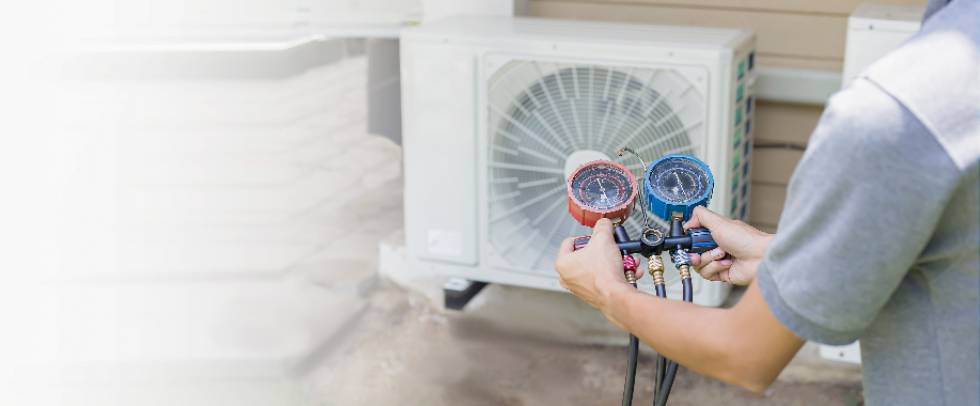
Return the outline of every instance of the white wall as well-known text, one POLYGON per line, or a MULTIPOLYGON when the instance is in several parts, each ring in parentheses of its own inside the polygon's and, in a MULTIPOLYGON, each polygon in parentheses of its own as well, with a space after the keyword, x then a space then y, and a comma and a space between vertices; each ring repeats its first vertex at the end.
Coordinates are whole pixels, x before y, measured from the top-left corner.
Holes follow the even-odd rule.
POLYGON ((173 1, 157 0, 97 0, 78 2, 64 0, 55 16, 63 26, 71 27, 71 40, 89 40, 166 43, 176 41, 279 41, 311 35, 318 35, 324 31, 345 28, 355 29, 380 25, 397 26, 420 20, 421 0, 180 0, 173 1))

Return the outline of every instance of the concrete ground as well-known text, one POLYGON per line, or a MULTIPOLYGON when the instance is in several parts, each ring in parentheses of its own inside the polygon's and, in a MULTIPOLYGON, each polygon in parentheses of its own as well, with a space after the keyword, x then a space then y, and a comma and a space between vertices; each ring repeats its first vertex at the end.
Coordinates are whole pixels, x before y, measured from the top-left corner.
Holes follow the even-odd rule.
MULTIPOLYGON (((561 326, 562 314, 552 312, 567 303, 566 311, 585 312, 596 319, 602 317, 579 305, 566 294, 493 286, 484 291, 473 309, 463 312, 441 310, 427 297, 381 280, 367 297, 368 307, 346 331, 344 339, 331 349, 331 354, 313 368, 307 378, 316 404, 509 405, 553 404, 583 405, 619 404, 626 358, 624 334, 610 329, 598 329, 579 336, 569 336, 569 331, 579 327, 561 326), (616 344, 597 344, 596 337, 612 337, 616 344), (551 305, 520 311, 550 300, 551 305)), ((757 395, 686 370, 679 372, 671 398, 671 405, 725 404, 730 405, 860 405, 860 383, 847 373, 830 374, 808 371, 804 360, 798 360, 765 395, 757 395)), ((648 404, 652 398, 651 388, 654 354, 646 347, 640 360, 636 404, 648 404)))
MULTIPOLYGON (((439 302, 440 276, 421 277, 386 269, 385 274, 365 276, 365 307, 346 327, 322 359, 311 365, 303 380, 312 401, 317 405, 378 404, 444 405, 619 404, 625 367, 625 335, 608 324, 600 314, 567 294, 491 284, 461 312, 443 309, 439 302)), ((727 404, 732 405, 861 405, 860 371, 857 367, 818 359, 815 347, 807 346, 765 394, 757 395, 686 370, 680 370, 671 398, 671 405, 727 404)), ((643 345, 637 381, 636 404, 648 404, 652 398, 651 387, 655 352, 643 345)))

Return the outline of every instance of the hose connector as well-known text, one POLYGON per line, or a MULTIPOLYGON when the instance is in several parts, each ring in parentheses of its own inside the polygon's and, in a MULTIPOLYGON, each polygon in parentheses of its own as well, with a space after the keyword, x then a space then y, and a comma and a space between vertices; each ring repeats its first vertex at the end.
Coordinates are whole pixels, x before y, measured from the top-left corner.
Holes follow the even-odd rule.
POLYGON ((636 285, 637 281, 636 277, 636 273, 633 271, 625 271, 625 277, 627 282, 633 285, 636 285))
POLYGON ((637 282, 636 275, 636 271, 639 265, 636 259, 631 255, 623 255, 623 264, 624 274, 627 282, 635 286, 637 282))
POLYGON ((677 249, 671 252, 671 259, 675 266, 679 267, 683 265, 690 265, 690 257, 687 251, 681 249, 677 249))
POLYGON ((690 266, 686 264, 678 266, 678 271, 682 279, 690 279, 691 277, 690 266))
POLYGON ((651 255, 648 261, 648 270, 652 278, 655 285, 665 285, 664 272, 664 264, 660 256, 661 255, 651 255))
POLYGON ((623 255, 623 266, 624 270, 627 270, 633 272, 637 269, 638 263, 636 259, 631 255, 623 255))
POLYGON ((681 278, 684 279, 691 279, 690 266, 690 258, 689 254, 686 250, 678 249, 671 252, 671 257, 672 261, 677 268, 681 278))

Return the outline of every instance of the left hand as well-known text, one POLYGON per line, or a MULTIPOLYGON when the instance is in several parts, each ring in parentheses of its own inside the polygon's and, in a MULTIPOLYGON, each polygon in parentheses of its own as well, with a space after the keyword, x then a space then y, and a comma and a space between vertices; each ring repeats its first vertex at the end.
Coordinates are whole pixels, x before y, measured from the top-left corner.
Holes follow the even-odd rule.
MULTIPOLYGON (((623 257, 615 242, 612 222, 607 219, 600 219, 594 227, 592 237, 585 248, 575 251, 573 247, 574 238, 568 238, 562 242, 555 264, 555 268, 559 274, 561 286, 567 289, 578 297, 605 314, 610 298, 626 289, 634 289, 626 282, 623 269, 623 257)), ((639 267, 636 272, 637 280, 643 275, 639 267)))
POLYGON ((748 285, 754 280, 758 268, 774 236, 763 232, 743 222, 724 217, 703 207, 699 206, 694 209, 691 219, 685 224, 685 228, 704 227, 709 229, 718 247, 710 251, 699 254, 690 253, 691 261, 703 278, 713 281, 722 281, 738 285, 748 285))

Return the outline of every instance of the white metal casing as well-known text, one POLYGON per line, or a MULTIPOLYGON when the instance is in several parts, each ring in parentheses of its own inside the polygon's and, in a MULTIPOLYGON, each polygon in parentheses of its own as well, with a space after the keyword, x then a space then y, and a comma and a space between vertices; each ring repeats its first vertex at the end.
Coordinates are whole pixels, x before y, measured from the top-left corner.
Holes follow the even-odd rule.
MULTIPOLYGON (((503 266, 496 258, 487 238, 488 220, 488 133, 487 80, 509 59, 531 59, 555 62, 679 69, 701 79, 705 97, 705 142, 694 152, 713 168, 716 182, 711 209, 743 219, 747 210, 745 202, 734 208, 729 203, 737 193, 740 201, 747 200, 752 111, 744 107, 752 103, 751 88, 754 72, 749 67, 755 36, 743 30, 568 21, 513 17, 457 16, 403 31, 401 45, 403 140, 405 159, 405 228, 408 257, 413 266, 453 276, 476 280, 556 290, 561 289, 554 274, 503 266), (749 127, 744 142, 733 148, 735 133, 749 127), (736 106, 741 121, 735 126, 736 106), (736 83, 741 89, 736 102, 736 83)), ((718 306, 728 294, 728 285, 695 279, 695 302, 718 306)), ((670 287, 670 294, 679 294, 677 287, 670 287)))
POLYGON ((846 86, 868 66, 875 61, 897 47, 919 30, 924 9, 922 5, 887 5, 868 3, 861 3, 849 17, 844 63, 842 85, 846 86))

